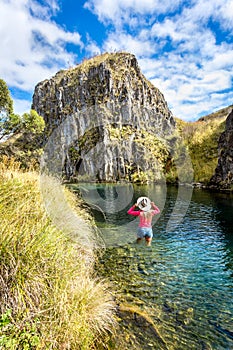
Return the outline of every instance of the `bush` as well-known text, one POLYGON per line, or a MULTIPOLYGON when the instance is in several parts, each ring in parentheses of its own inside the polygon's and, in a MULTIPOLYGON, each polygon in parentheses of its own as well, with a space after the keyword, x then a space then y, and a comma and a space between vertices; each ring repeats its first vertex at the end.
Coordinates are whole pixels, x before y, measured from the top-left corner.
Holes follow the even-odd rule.
POLYGON ((44 209, 40 194, 38 174, 31 172, 23 173, 17 170, 17 165, 12 162, 11 169, 5 169, 4 164, 0 164, 0 214, 1 218, 0 237, 0 309, 1 313, 0 326, 0 348, 15 350, 24 349, 96 349, 105 344, 105 336, 112 328, 113 323, 114 305, 107 283, 94 277, 93 269, 95 258, 93 251, 85 251, 76 241, 53 226, 44 209))

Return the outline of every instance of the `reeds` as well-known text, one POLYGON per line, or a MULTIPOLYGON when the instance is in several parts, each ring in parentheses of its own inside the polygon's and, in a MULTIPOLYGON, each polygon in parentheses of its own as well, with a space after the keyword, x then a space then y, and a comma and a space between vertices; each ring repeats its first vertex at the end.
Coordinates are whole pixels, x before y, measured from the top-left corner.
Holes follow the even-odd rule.
POLYGON ((1 220, 0 231, 0 309, 1 313, 0 324, 0 349, 78 349, 92 349, 105 348, 106 335, 113 329, 115 306, 107 283, 94 277, 93 269, 95 258, 93 250, 83 249, 75 238, 70 236, 54 226, 45 211, 41 197, 38 174, 34 172, 21 172, 17 164, 12 161, 11 165, 6 160, 0 164, 0 216, 1 220))

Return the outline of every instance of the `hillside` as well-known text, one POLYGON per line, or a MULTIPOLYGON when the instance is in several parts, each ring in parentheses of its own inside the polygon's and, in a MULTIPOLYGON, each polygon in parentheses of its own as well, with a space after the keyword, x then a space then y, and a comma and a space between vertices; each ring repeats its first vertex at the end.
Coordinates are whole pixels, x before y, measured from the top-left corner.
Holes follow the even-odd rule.
MULTIPOLYGON (((181 120, 176 119, 177 125, 181 136, 186 146, 191 159, 194 172, 194 182, 201 182, 205 184, 209 182, 214 173, 218 163, 218 142, 220 135, 224 132, 225 128, 225 123, 227 116, 225 113, 219 113, 215 112, 215 113, 202 118, 195 122, 185 122, 181 120)), ((225 112, 227 112, 229 108, 225 108, 225 112)))
POLYGON ((199 119, 198 121, 209 121, 209 120, 225 118, 227 117, 233 108, 233 105, 230 105, 230 106, 223 108, 212 113, 207 115, 200 118, 199 119))

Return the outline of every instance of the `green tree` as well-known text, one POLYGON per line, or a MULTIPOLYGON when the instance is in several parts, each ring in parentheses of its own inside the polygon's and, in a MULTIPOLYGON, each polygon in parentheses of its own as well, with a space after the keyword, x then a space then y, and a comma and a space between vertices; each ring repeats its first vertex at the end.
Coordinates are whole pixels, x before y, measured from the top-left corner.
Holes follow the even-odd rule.
POLYGON ((45 123, 43 118, 34 110, 30 110, 30 113, 25 113, 21 116, 13 113, 13 102, 11 98, 9 90, 4 80, 0 79, 0 140, 21 132, 26 133, 38 134, 42 133, 45 127, 45 123))
POLYGON ((41 134, 43 131, 45 127, 45 123, 43 118, 34 110, 30 110, 30 112, 29 113, 25 113, 21 116, 18 115, 13 113, 7 116, 1 117, 0 124, 0 140, 5 137, 9 137, 10 136, 18 133, 22 133, 41 134))
POLYGON ((19 131, 20 131, 22 120, 21 122, 21 118, 19 115, 12 113, 8 115, 1 115, 0 122, 0 140, 4 137, 8 137, 9 135, 17 133, 19 131))
POLYGON ((35 110, 31 110, 30 113, 24 113, 22 116, 22 127, 23 131, 30 132, 34 134, 38 134, 42 133, 45 127, 45 123, 43 118, 39 115, 38 114, 35 110))
POLYGON ((9 114, 13 113, 13 101, 11 98, 9 90, 7 85, 3 79, 0 79, 0 114, 11 115, 9 114))

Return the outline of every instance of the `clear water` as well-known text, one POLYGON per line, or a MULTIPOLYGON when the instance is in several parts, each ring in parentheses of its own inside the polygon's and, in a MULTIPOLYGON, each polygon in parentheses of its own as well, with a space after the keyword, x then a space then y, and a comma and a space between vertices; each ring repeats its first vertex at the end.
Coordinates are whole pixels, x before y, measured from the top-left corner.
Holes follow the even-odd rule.
MULTIPOLYGON (((219 350, 233 349, 233 199, 232 195, 212 193, 201 190, 192 190, 191 196, 187 196, 186 207, 181 210, 174 210, 178 200, 178 194, 177 189, 173 187, 167 188, 163 186, 135 186, 130 203, 127 185, 122 185, 123 191, 117 194, 120 186, 108 185, 98 185, 98 200, 95 189, 90 186, 85 189, 85 198, 90 201, 93 197, 92 207, 96 222, 108 244, 106 249, 100 261, 100 272, 112 280, 118 291, 122 293, 122 300, 146 310, 153 319, 167 345, 168 349, 180 350, 187 349, 214 349, 219 350), (135 243, 135 235, 138 221, 127 215, 127 210, 139 195, 149 195, 161 209, 161 215, 155 219, 153 227, 154 236, 151 247, 135 243), (171 231, 168 225, 171 215, 177 223, 171 231), (97 210, 101 205, 101 211, 97 210)), ((149 349, 150 339, 146 339, 144 349, 149 349)), ((181 196, 179 200, 185 202, 185 198, 181 196)), ((153 348, 160 349, 159 345, 153 348)))

